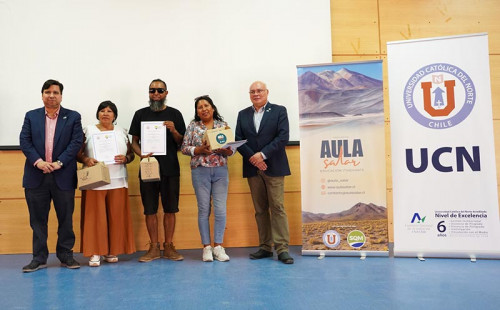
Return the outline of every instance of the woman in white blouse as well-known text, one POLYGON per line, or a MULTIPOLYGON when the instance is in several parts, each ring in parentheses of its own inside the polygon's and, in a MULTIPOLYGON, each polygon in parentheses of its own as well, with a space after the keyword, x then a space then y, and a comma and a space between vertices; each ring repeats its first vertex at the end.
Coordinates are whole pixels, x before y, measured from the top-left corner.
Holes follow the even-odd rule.
POLYGON ((101 256, 109 263, 116 263, 118 259, 117 254, 129 254, 135 252, 135 244, 132 225, 128 192, 128 178, 126 164, 133 162, 134 156, 126 130, 114 124, 118 114, 116 106, 112 101, 104 101, 98 106, 96 116, 100 123, 93 125, 89 125, 84 130, 85 142, 77 158, 86 167, 94 166, 98 162, 93 145, 100 139, 113 137, 116 141, 116 154, 111 162, 106 162, 110 175, 111 183, 91 190, 82 190, 81 209, 81 250, 84 256, 90 257, 89 266, 95 267, 100 266, 101 256))

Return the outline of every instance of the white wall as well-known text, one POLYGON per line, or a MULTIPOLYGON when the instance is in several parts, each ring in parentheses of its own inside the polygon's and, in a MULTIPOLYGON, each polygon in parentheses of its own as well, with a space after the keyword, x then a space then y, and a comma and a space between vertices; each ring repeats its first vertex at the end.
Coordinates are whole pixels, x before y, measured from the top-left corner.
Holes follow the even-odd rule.
POLYGON ((99 102, 109 99, 116 103, 119 111, 118 124, 128 129, 134 112, 147 104, 149 82, 157 77, 166 80, 169 90, 168 103, 182 112, 187 125, 194 115, 194 97, 209 94, 230 126, 234 128, 238 111, 251 104, 248 97, 248 86, 255 80, 266 81, 270 90, 270 101, 288 107, 292 141, 299 141, 296 65, 331 62, 330 11, 329 0, 270 0, 240 1, 229 0, 197 1, 169 0, 165 1, 97 0, 0 0, 0 101, 2 108, 0 115, 0 146, 19 146, 19 136, 25 112, 43 105, 41 98, 41 87, 44 81, 51 78, 59 80, 65 86, 62 106, 80 111, 83 125, 95 122, 95 113, 99 102))

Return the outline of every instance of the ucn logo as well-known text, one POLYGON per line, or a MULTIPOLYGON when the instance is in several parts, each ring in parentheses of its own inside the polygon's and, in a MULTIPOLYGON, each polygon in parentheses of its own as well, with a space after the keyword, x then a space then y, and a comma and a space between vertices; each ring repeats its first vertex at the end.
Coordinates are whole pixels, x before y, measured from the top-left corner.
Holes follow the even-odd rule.
POLYGON ((323 235, 323 243, 329 248, 333 248, 337 247, 340 243, 341 239, 340 235, 337 231, 333 230, 327 230, 323 235))
POLYGON ((216 135, 216 139, 217 143, 221 144, 225 144, 227 140, 227 138, 225 134, 221 133, 220 133, 216 135))
POLYGON ((474 107, 476 99, 476 91, 473 81, 467 73, 458 67, 447 63, 436 63, 427 65, 417 70, 409 79, 406 84, 404 91, 404 102, 406 110, 413 120, 425 127, 433 129, 446 129, 457 125, 466 119, 469 115, 474 107))

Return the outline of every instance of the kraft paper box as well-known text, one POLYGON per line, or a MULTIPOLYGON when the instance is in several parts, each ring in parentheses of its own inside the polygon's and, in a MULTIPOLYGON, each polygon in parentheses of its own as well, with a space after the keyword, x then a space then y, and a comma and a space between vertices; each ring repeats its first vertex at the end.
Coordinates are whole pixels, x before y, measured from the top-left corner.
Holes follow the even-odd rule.
POLYGON ((140 164, 141 180, 145 182, 149 182, 160 181, 159 164, 155 157, 149 157, 141 160, 140 164))
POLYGON ((91 167, 86 167, 77 171, 78 185, 79 190, 87 190, 96 188, 110 183, 109 169, 104 163, 100 162, 95 165, 91 167))
POLYGON ((203 138, 203 141, 207 141, 209 146, 211 150, 220 148, 229 142, 234 142, 234 136, 232 130, 228 127, 220 127, 222 128, 217 128, 211 129, 206 131, 203 138))

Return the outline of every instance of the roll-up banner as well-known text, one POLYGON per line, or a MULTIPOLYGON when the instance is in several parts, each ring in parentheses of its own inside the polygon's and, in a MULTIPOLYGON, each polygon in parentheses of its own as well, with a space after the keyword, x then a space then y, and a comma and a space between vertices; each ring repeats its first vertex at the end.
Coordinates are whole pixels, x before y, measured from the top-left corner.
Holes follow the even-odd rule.
POLYGON ((388 256, 388 226, 386 204, 386 179, 383 90, 381 61, 327 64, 297 66, 299 97, 300 149, 302 211, 302 255, 347 256, 388 256))
POLYGON ((394 221, 394 256, 478 258, 500 258, 500 232, 492 114, 488 44, 488 34, 476 34, 393 42, 387 42, 390 110, 394 221))

